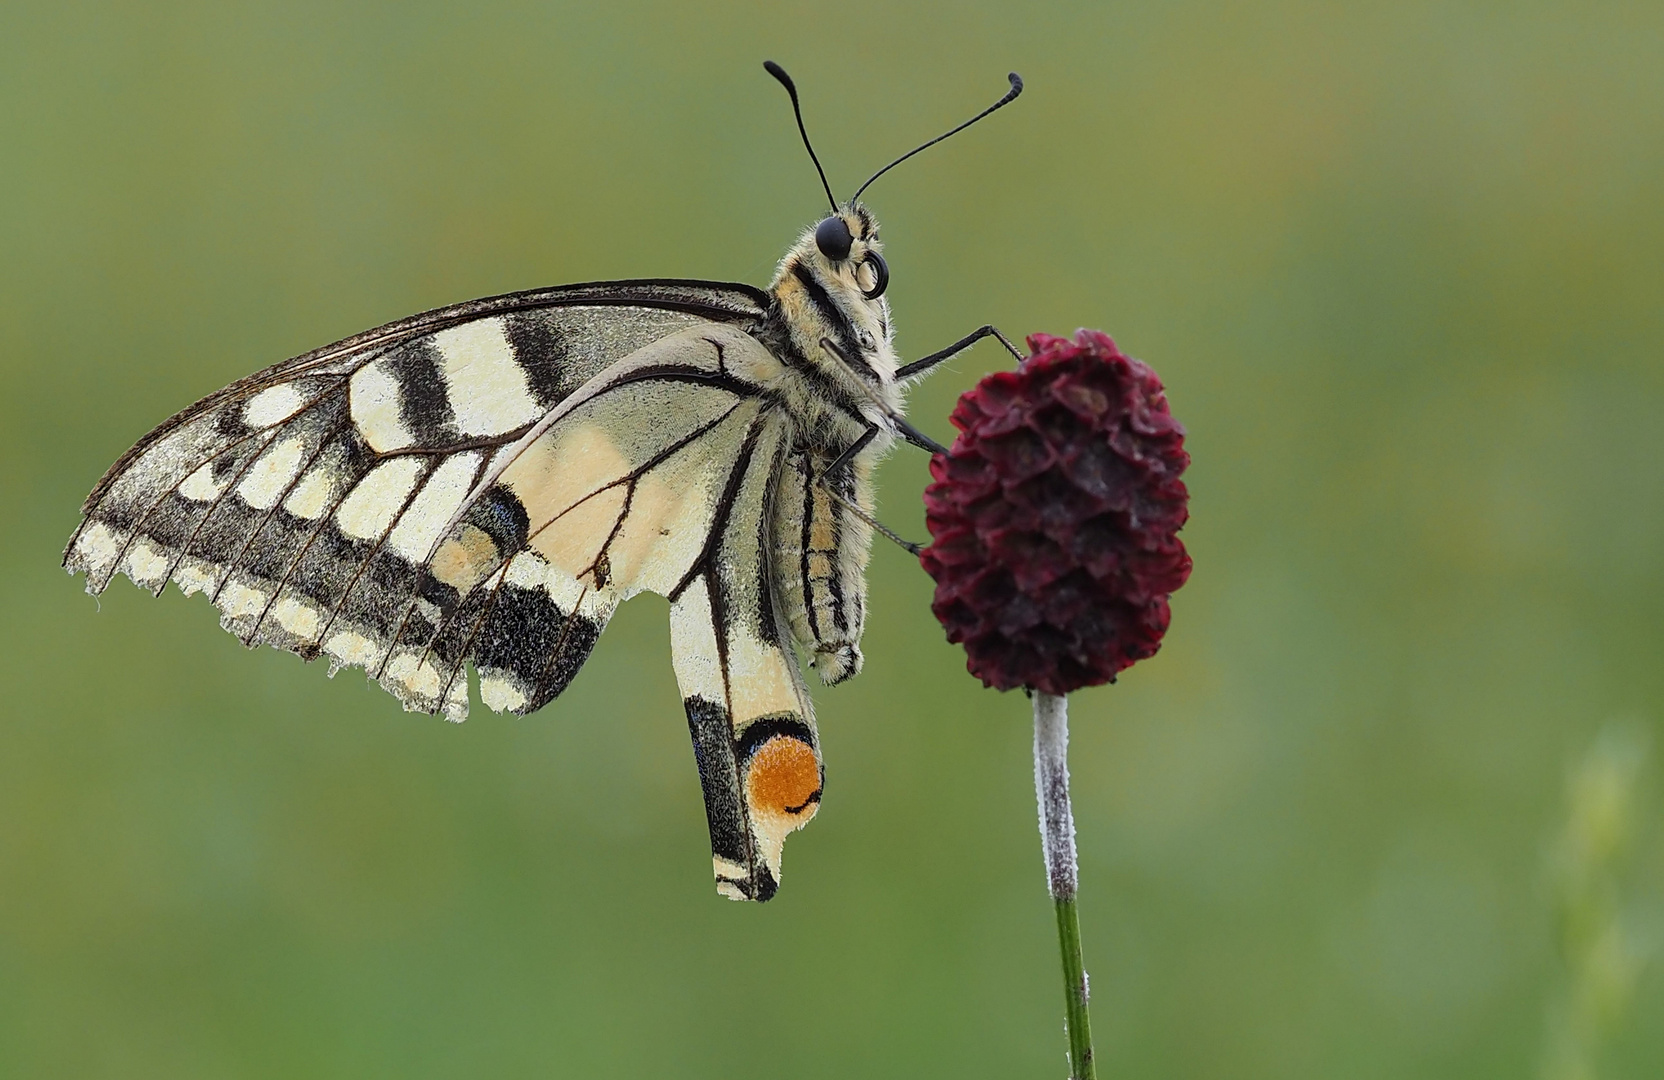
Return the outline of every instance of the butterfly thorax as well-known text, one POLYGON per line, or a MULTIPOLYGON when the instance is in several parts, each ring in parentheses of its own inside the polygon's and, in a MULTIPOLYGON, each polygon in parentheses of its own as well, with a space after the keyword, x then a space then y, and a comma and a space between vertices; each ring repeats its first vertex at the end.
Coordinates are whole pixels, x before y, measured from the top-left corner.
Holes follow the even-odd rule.
POLYGON ((782 568, 780 603, 793 637, 807 650, 824 681, 836 683, 860 671, 862 662, 859 644, 866 613, 865 571, 872 533, 864 518, 873 512, 873 471, 897 437, 892 419, 902 408, 888 303, 882 295, 885 281, 877 223, 866 207, 851 202, 833 216, 847 228, 847 251, 840 241, 832 258, 817 238, 817 228, 808 228, 783 258, 769 289, 772 304, 758 336, 784 364, 775 386, 795 420, 794 449, 775 496, 776 555, 782 568), (840 456, 871 430, 875 432, 860 452, 836 469, 840 456))

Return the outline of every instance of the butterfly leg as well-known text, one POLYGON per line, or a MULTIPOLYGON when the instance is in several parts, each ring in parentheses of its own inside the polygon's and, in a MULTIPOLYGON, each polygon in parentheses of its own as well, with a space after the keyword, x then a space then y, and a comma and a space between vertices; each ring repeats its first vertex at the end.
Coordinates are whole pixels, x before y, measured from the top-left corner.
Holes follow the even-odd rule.
MULTIPOLYGON (((987 324, 944 349, 899 368, 895 377, 900 380, 925 373, 935 366, 963 352, 982 339, 991 336, 996 338, 1021 362, 1023 355, 1004 334, 991 324, 987 324)), ((909 443, 934 453, 948 453, 947 449, 898 417, 891 417, 899 432, 909 443)))
POLYGON ((934 454, 948 454, 948 449, 915 428, 898 416, 892 418, 898 431, 906 441, 916 446, 929 451, 934 454))
POLYGON ((985 337, 994 336, 1020 363, 1025 356, 1004 334, 991 324, 987 324, 944 349, 901 367, 896 373, 897 379, 904 379, 926 372, 938 364, 964 351, 985 337))
MULTIPOLYGON (((946 449, 911 425, 896 411, 874 395, 873 400, 907 442, 935 453, 947 453, 946 449)), ((845 451, 827 472, 834 472, 867 445, 876 434, 877 428, 862 416, 851 413, 865 424, 866 429, 861 437, 845 451)), ((820 345, 853 369, 857 366, 843 349, 829 338, 821 337, 820 345)))
POLYGON ((824 488, 832 498, 851 513, 877 532, 915 556, 921 553, 922 545, 906 540, 868 514, 842 494, 828 486, 824 488))
MULTIPOLYGON (((877 435, 879 427, 869 422, 864 432, 821 473, 816 482, 832 499, 877 532, 915 556, 922 550, 922 546, 904 539, 895 532, 878 521, 840 491, 831 481, 841 471, 849 468, 854 459, 877 435)), ((919 437, 939 452, 947 452, 921 435, 919 437)), ((911 428, 905 428, 901 422, 903 436, 907 436, 911 428)))
POLYGON ((822 481, 848 467, 855 457, 862 450, 875 438, 879 430, 877 425, 867 422, 864 432, 831 463, 822 473, 822 481))

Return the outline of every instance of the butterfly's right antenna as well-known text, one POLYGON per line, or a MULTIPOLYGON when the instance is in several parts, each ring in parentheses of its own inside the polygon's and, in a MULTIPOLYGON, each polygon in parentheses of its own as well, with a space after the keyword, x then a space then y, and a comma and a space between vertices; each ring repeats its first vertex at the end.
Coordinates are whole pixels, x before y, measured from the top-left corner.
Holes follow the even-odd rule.
POLYGON ((882 168, 858 188, 851 201, 859 200, 861 194, 878 178, 909 158, 959 132, 1015 100, 1024 89, 1024 82, 1018 73, 1010 72, 1008 78, 1010 88, 1006 94, 992 105, 967 121, 941 135, 926 142, 891 162, 882 168))
POLYGON ((805 146, 818 172, 834 215, 838 210, 838 206, 824 172, 807 135, 801 113, 798 95, 794 82, 784 69, 773 61, 764 61, 765 70, 785 87, 791 99, 797 124, 805 146))

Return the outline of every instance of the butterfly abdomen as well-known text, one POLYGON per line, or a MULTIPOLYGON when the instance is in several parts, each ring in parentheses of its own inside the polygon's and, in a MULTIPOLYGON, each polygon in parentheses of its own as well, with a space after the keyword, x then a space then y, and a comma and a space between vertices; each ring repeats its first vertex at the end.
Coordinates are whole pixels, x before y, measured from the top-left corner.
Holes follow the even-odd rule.
POLYGON ((794 455, 782 478, 775 520, 776 576, 784 615, 795 640, 804 648, 823 681, 832 685, 859 673, 863 660, 859 645, 864 625, 866 602, 865 566, 870 552, 871 530, 833 495, 859 504, 871 502, 864 483, 871 470, 864 461, 832 478, 823 473, 832 458, 804 449, 794 455))

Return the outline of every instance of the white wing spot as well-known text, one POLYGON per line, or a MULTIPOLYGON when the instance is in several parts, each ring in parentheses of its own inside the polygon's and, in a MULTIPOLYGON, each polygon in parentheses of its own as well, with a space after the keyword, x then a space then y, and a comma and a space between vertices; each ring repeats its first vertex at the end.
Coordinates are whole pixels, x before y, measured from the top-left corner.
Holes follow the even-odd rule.
POLYGON ((388 666, 387 676, 401 683, 414 694, 426 698, 436 698, 440 689, 440 672, 431 662, 423 661, 418 663, 417 654, 408 652, 396 656, 388 666))
POLYGON ((505 579, 508 584, 527 589, 539 589, 544 587, 548 570, 548 564, 541 556, 529 551, 522 551, 511 560, 505 579))
POLYGON ((379 540, 403 505, 405 499, 414 485, 422 465, 416 458, 404 457, 384 462, 371 471, 345 499, 336 515, 341 530, 350 537, 366 540, 379 540))
POLYGON ((146 585, 157 583, 165 579, 168 568, 169 560, 166 554, 144 541, 139 541, 130 549, 127 561, 129 575, 136 584, 146 585))
POLYGON ((249 587, 234 581, 228 583, 221 593, 217 604, 225 614, 232 617, 250 616, 257 615, 262 611, 268 598, 268 594, 261 590, 249 587))
POLYGON ((477 454, 467 453, 453 456, 442 463, 429 479, 398 523, 389 539, 390 547, 413 563, 426 560, 442 531, 469 492, 479 458, 477 454))
POLYGON ((749 868, 737 862, 718 856, 713 856, 713 867, 716 878, 716 892, 730 900, 745 901, 750 899, 735 883, 733 879, 747 879, 750 874, 749 868))
POLYGON ((216 480, 213 475, 213 463, 209 462, 192 472, 179 486, 178 493, 188 499, 200 502, 210 502, 220 497, 226 488, 224 482, 216 480))
POLYGON ((350 631, 341 631, 332 635, 324 646, 324 650, 342 665, 367 666, 378 654, 375 644, 363 635, 350 631))
POLYGON ((509 565, 505 580, 509 584, 527 589, 540 589, 553 600, 557 608, 564 613, 570 614, 578 606, 588 590, 568 573, 551 565, 541 555, 529 550, 517 554, 509 565))
POLYGON ((481 699, 486 706, 498 712, 510 712, 523 707, 527 700, 523 692, 507 679, 499 677, 481 677, 479 684, 481 699))
POLYGON ((600 610, 595 604, 598 594, 588 589, 576 579, 562 570, 551 566, 543 588, 560 610, 567 612, 589 608, 600 610))
POLYGON ((265 389, 249 400, 245 410, 244 419, 249 426, 260 428, 268 427, 288 419, 301 409, 306 399, 292 383, 287 383, 265 389))
POLYGON ((238 495, 254 509, 269 510, 276 504, 300 470, 305 449, 304 441, 298 437, 291 437, 276 443, 257 460, 237 488, 238 495))
POLYGON ((453 723, 461 723, 467 721, 468 711, 467 678, 459 677, 453 682, 442 706, 446 720, 453 723))
POLYGON ((214 567, 202 560, 186 558, 175 570, 173 578, 184 595, 189 596, 199 592, 210 592, 217 583, 214 567))
POLYGON ((336 472, 330 465, 320 465, 308 471, 284 502, 284 509, 292 515, 307 520, 315 520, 322 515, 333 499, 336 489, 336 472))
POLYGON ((442 356, 442 366, 457 429, 467 435, 496 435, 536 419, 543 411, 529 391, 526 376, 515 356, 500 317, 460 324, 434 335, 434 343, 442 356))
POLYGON ((413 443, 413 436, 404 424, 401 415, 402 396, 397 382, 385 363, 379 360, 366 365, 353 375, 350 381, 349 398, 350 414, 360 433, 375 451, 384 452, 409 446, 413 443))
POLYGON ((274 606, 273 613, 280 625, 285 629, 300 638, 310 640, 320 628, 320 612, 315 608, 292 597, 285 597, 274 606))
POLYGON ((114 533, 103 523, 92 523, 81 535, 76 543, 76 550, 81 559, 96 573, 101 571, 112 563, 116 557, 120 547, 120 542, 114 533))

